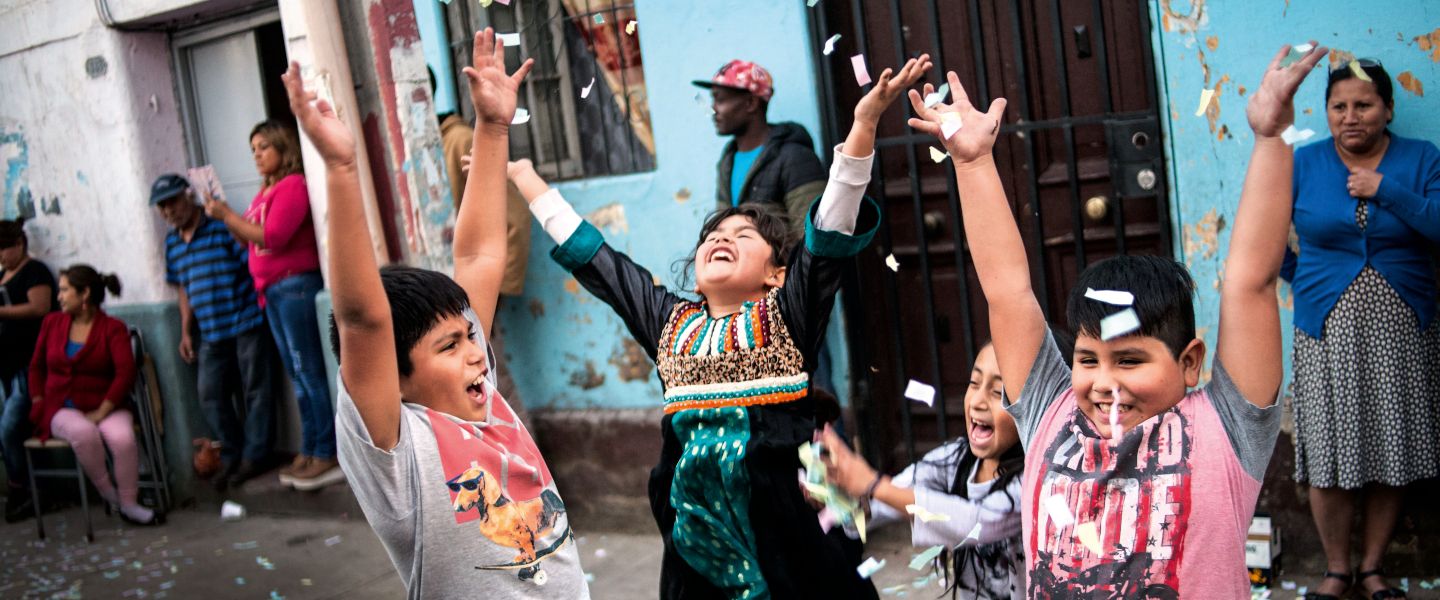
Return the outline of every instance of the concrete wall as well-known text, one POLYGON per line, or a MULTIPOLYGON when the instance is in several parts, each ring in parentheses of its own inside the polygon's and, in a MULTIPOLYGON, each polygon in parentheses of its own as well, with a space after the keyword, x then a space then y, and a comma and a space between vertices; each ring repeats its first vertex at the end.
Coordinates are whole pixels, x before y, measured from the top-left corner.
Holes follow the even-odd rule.
MULTIPOLYGON (((610 244, 659 276, 666 285, 677 285, 670 266, 691 252, 703 216, 714 208, 715 164, 727 139, 716 136, 710 118, 709 97, 689 82, 710 77, 720 65, 735 57, 756 61, 772 71, 778 89, 769 109, 771 121, 798 121, 817 136, 819 132, 817 93, 802 2, 748 2, 740 19, 731 3, 636 1, 649 104, 656 141, 657 169, 653 172, 560 183, 556 185, 582 216, 600 211, 607 217, 598 221, 610 244)), ((529 409, 649 409, 647 420, 655 420, 662 393, 651 363, 611 310, 584 290, 547 256, 554 243, 538 226, 534 232, 524 298, 505 298, 498 321, 510 367, 522 397, 529 409)))

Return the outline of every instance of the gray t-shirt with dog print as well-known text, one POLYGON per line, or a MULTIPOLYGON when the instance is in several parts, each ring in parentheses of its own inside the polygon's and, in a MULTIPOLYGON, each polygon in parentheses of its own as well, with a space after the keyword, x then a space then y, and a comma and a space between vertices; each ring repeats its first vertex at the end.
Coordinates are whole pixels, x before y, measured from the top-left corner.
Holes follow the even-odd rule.
POLYGON ((339 460, 370 525, 385 546, 412 599, 478 597, 501 599, 559 598, 588 599, 589 594, 563 502, 531 436, 498 394, 492 394, 486 422, 470 422, 417 405, 402 402, 399 442, 389 451, 376 448, 342 379, 338 377, 337 437, 339 460))

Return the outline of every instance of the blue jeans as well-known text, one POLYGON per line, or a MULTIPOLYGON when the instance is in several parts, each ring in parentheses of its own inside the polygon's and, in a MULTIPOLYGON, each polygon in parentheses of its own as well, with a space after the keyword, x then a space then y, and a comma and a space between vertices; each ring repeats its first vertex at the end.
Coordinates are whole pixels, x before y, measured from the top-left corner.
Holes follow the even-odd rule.
POLYGON ((202 341, 198 354, 198 385, 201 404, 210 428, 222 443, 221 456, 226 465, 235 465, 239 458, 256 464, 263 461, 270 455, 274 413, 273 399, 274 391, 272 343, 264 328, 258 326, 233 338, 214 341, 202 341), (243 401, 244 410, 239 412, 233 400, 238 391, 243 401))
POLYGON ((32 434, 34 427, 29 418, 31 400, 28 393, 27 372, 22 369, 7 379, 0 376, 0 400, 3 400, 3 408, 0 408, 0 451, 3 455, 7 475, 12 484, 26 485, 27 475, 23 444, 32 434))
POLYGON ((301 455, 329 460, 336 456, 333 404, 331 400, 317 318, 315 298, 324 285, 320 273, 313 271, 287 277, 265 289, 266 314, 277 347, 293 385, 301 419, 302 438, 301 455))

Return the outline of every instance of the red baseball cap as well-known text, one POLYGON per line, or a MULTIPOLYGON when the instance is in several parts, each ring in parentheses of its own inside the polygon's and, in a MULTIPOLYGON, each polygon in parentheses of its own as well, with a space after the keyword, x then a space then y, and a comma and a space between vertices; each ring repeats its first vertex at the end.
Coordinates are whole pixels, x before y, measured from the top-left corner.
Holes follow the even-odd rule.
POLYGON ((720 68, 711 80, 695 80, 693 84, 700 87, 709 89, 717 86, 747 91, 767 101, 773 96, 773 80, 769 72, 762 67, 752 62, 737 59, 729 62, 720 68))

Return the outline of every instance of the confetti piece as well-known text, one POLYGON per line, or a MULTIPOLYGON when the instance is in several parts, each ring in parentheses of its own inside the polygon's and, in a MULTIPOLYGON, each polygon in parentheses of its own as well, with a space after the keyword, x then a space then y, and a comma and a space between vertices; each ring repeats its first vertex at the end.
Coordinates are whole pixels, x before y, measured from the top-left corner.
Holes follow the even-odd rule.
POLYGON ((905 507, 907 512, 924 522, 944 521, 948 521, 952 518, 946 514, 936 513, 932 512, 917 504, 910 504, 905 507))
POLYGON ((1283 590, 1292 591, 1297 589, 1297 584, 1293 581, 1285 580, 1281 582, 1281 586, 1283 590))
POLYGON ((930 145, 929 150, 930 157, 933 162, 938 164, 944 161, 949 155, 930 145))
POLYGON ((266 570, 274 570, 275 568, 274 564, 267 558, 263 556, 256 556, 256 563, 260 566, 266 570))
POLYGON ((120 575, 120 571, 108 571, 103 573, 104 577, 107 579, 117 579, 120 575))
POLYGON ((974 539, 978 542, 982 530, 982 526, 978 521, 972 528, 963 541, 974 539))
POLYGON ((592 583, 595 581, 595 577, 593 573, 585 572, 584 575, 585 581, 588 583, 592 583))
POLYGON ((1131 306, 1134 302, 1134 297, 1132 293, 1118 290, 1096 290, 1087 287, 1086 291, 1084 295, 1086 298, 1113 305, 1120 306, 1131 306))
POLYGON ((245 542, 239 542, 232 544, 232 548, 236 550, 241 550, 254 549, 258 547, 258 542, 254 541, 249 541, 245 542))
POLYGON ((1352 60, 1349 64, 1349 69, 1355 77, 1363 81, 1373 83, 1373 79, 1367 74, 1357 60, 1352 60))
POLYGON ((886 266, 894 272, 898 272, 899 264, 898 260, 894 256, 893 254, 888 254, 885 261, 886 266))
POLYGON ((1214 89, 1206 89, 1202 90, 1199 105, 1195 112, 1195 116, 1203 116, 1211 103, 1214 95, 1214 89))
POLYGON ((528 110, 524 108, 517 108, 511 124, 514 125, 526 124, 530 119, 530 114, 528 110))
POLYGON ((1305 43, 1292 46, 1287 56, 1282 59, 1280 64, 1280 68, 1285 68, 1303 59, 1314 47, 1313 44, 1305 43))
POLYGON ((285 600, 284 596, 279 594, 277 590, 271 590, 269 600, 285 600))
POLYGON ((868 72, 865 62, 863 54, 857 54, 851 57, 852 66, 857 84, 863 86, 870 84, 872 80, 868 72))
POLYGON ((934 387, 917 381, 912 379, 910 380, 904 393, 905 397, 925 404, 928 406, 933 406, 936 391, 934 387))
POLYGON ((222 505, 221 516, 222 521, 236 521, 244 519, 246 515, 246 511, 243 506, 235 502, 226 500, 222 505))
POLYGON ((936 575, 932 573, 923 577, 919 577, 913 580, 911 586, 916 589, 921 589, 929 585, 931 581, 935 579, 936 575))
POLYGON ((324 540, 325 546, 334 546, 341 543, 341 536, 337 535, 338 536, 333 536, 324 540))
POLYGON ((1314 136, 1315 132, 1311 129, 1297 130, 1292 123, 1281 135, 1282 139, 1287 145, 1294 145, 1307 140, 1314 136))
POLYGON ((242 585, 242 586, 246 584, 246 581, 244 577, 236 577, 235 580, 235 584, 238 585, 242 585))
POLYGON ((479 2, 482 8, 487 8, 492 4, 494 0, 479 0, 479 2))
POLYGON ((818 4, 819 0, 807 0, 807 7, 813 7, 817 4, 818 4))
POLYGON ((834 51, 834 47, 836 42, 842 38, 841 34, 835 34, 826 40, 823 47, 822 54, 828 56, 834 51))
POLYGON ((1100 542, 1096 526, 1093 522, 1077 525, 1074 532, 1077 539, 1088 549, 1094 554, 1098 556, 1103 555, 1103 548, 1100 542))
POLYGON ((928 565, 944 550, 944 546, 936 545, 914 555, 909 563, 909 568, 913 570, 922 570, 928 565))
POLYGON ((313 581, 309 578, 302 578, 300 581, 301 585, 307 587, 313 586, 313 581))
POLYGON ((963 125, 960 116, 956 113, 941 113, 941 132, 943 139, 948 139, 961 129, 963 125))
POLYGON ((587 85, 582 88, 580 97, 585 100, 590 94, 595 83, 595 78, 592 77, 590 81, 587 85))
POLYGON ((949 93, 949 87, 947 82, 933 93, 927 95, 924 100, 924 106, 930 108, 944 101, 949 93))
POLYGON ((1101 341, 1107 341, 1130 333, 1139 329, 1141 325, 1137 314, 1132 307, 1106 317, 1101 320, 1101 341))
POLYGON ((1045 499, 1044 506, 1051 520, 1057 528, 1062 528, 1067 527, 1075 523, 1075 519, 1070 511, 1064 496, 1060 495, 1054 495, 1045 499))
POLYGON ((874 574, 884 568, 886 564, 885 560, 877 561, 874 557, 869 557, 856 568, 857 572, 862 579, 868 579, 874 574))
POLYGON ((902 584, 903 585, 897 585, 884 588, 880 591, 885 595, 890 595, 901 596, 905 594, 906 586, 902 584))
POLYGON ((606 23, 603 14, 596 13, 593 18, 593 22, 598 25, 606 23))
POLYGON ((496 34, 496 39, 501 42, 503 46, 520 46, 520 34, 518 33, 512 33, 496 34))
POLYGON ((634 35, 637 25, 637 21, 632 20, 627 23, 625 30, 626 35, 634 35))
POLYGON ((594 551, 594 556, 597 558, 605 558, 608 554, 605 548, 599 548, 594 551))
POLYGON ((158 589, 162 590, 166 590, 170 589, 174 586, 175 582, 173 581, 166 581, 159 584, 158 589))
POLYGON ((511 0, 495 0, 493 1, 498 1, 501 5, 509 6, 511 2, 511 0))

